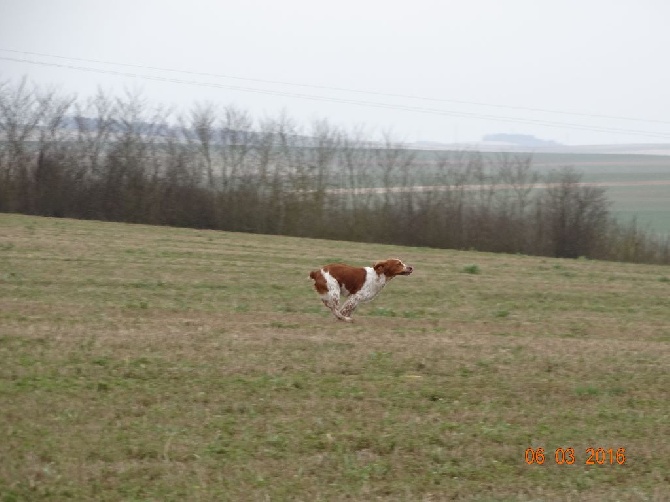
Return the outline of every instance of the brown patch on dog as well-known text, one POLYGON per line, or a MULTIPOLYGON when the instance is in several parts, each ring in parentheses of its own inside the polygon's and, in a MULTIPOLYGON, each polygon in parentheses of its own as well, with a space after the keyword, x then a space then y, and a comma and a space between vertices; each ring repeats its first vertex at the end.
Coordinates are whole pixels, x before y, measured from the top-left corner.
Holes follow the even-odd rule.
POLYGON ((323 275, 320 270, 313 270, 308 276, 315 281, 314 286, 316 290, 319 294, 325 294, 328 290, 326 281, 323 275))
POLYGON ((338 282, 340 288, 344 288, 351 294, 358 292, 362 287, 366 278, 366 269, 359 267, 355 267, 343 264, 331 264, 323 267, 324 270, 332 275, 338 282))

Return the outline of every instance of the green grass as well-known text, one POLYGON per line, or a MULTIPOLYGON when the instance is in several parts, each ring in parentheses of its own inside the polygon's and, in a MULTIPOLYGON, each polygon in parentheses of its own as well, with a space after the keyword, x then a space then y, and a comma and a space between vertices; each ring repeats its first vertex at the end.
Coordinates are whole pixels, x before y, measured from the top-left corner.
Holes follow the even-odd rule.
POLYGON ((0 215, 0 500, 527 500, 663 500, 670 480, 670 269, 666 267, 423 249, 181 229, 0 215), (416 267, 413 276, 396 278, 373 303, 360 306, 352 324, 337 322, 313 293, 307 273, 332 258, 362 265, 395 255, 416 267), (625 448, 626 464, 585 465, 587 448, 625 448), (545 465, 527 465, 524 459, 527 447, 546 449, 545 465), (575 449, 575 465, 557 465, 553 454, 558 447, 575 449), (464 273, 475 262, 479 273, 464 273))
POLYGON ((475 264, 469 264, 471 265, 467 265, 462 268, 462 272, 472 274, 478 274, 481 272, 479 266, 475 264))

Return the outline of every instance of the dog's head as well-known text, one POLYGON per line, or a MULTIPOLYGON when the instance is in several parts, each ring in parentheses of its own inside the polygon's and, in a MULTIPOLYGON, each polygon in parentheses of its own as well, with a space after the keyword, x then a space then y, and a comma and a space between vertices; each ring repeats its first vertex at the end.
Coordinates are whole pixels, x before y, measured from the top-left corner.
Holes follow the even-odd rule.
POLYGON ((398 275, 410 275, 413 271, 413 267, 405 264, 399 259, 387 259, 387 260, 376 262, 373 267, 377 274, 384 274, 387 278, 392 278, 398 275))

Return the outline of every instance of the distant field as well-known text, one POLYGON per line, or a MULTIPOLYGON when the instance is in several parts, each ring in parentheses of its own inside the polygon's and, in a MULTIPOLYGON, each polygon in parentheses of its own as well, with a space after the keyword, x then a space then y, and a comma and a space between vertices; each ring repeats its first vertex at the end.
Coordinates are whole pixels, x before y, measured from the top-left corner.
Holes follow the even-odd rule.
POLYGON ((670 182, 670 157, 649 155, 559 154, 535 154, 534 159, 534 167, 542 173, 566 165, 572 166, 584 174, 584 182, 649 182, 649 185, 625 187, 607 187, 607 193, 613 203, 612 210, 615 215, 626 222, 635 217, 643 226, 648 225, 651 229, 663 234, 670 235, 670 184, 654 186, 650 183, 658 181, 670 182))
MULTIPOLYGON (((544 176, 553 170, 568 166, 572 167, 583 174, 583 182, 603 185, 611 201, 613 214, 624 222, 631 221, 634 217, 640 225, 662 235, 670 235, 670 156, 654 155, 608 154, 583 154, 538 153, 532 155, 532 169, 544 176)), ((418 168, 412 172, 416 186, 440 186, 440 180, 436 155, 448 155, 448 152, 437 152, 422 150, 416 152, 418 168)), ((357 181, 358 185, 367 189, 385 186, 379 175, 375 175, 374 171, 364 171, 365 175, 357 181)), ((495 165, 501 153, 481 153, 484 163, 495 165)), ((403 181, 399 178, 393 182, 403 187, 403 181)), ((521 153, 512 155, 529 155, 521 153)))
POLYGON ((305 500, 585 500, 666 501, 670 467, 670 267, 398 247, 219 232, 40 218, 0 214, 0 501, 17 500, 305 500), (307 273, 322 263, 341 260, 363 265, 388 256, 399 256, 417 268, 413 276, 396 278, 374 302, 360 307, 352 324, 336 322, 312 292, 307 273), (544 448, 544 464, 527 464, 527 448, 544 448))
MULTIPOLYGON (((610 154, 587 154, 537 153, 532 155, 532 164, 533 170, 543 175, 560 168, 570 166, 583 174, 583 182, 619 185, 623 183, 630 183, 630 187, 622 186, 610 186, 606 188, 609 197, 613 203, 612 212, 623 221, 630 221, 634 216, 642 226, 664 235, 670 235, 670 156, 656 155, 610 154)), ((428 151, 418 151, 417 156, 419 163, 425 162, 420 172, 414 172, 418 184, 429 185, 437 183, 436 170, 434 160, 436 152, 428 151)), ((485 163, 495 163, 500 153, 482 153, 482 157, 485 163)), ((509 154, 523 156, 528 154, 509 154)))

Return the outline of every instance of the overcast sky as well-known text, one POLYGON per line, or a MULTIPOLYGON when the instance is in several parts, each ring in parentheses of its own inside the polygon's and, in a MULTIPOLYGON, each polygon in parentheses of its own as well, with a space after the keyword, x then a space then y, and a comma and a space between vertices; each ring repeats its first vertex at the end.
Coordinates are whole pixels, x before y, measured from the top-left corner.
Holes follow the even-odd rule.
POLYGON ((449 142, 474 142, 491 133, 529 134, 567 144, 597 144, 670 142, 670 1, 664 0, 451 0, 438 1, 342 0, 333 3, 310 0, 172 0, 0 0, 0 80, 16 80, 25 75, 38 84, 56 84, 64 91, 87 97, 98 87, 120 94, 125 89, 141 89, 150 101, 186 110, 198 101, 240 106, 259 118, 285 111, 303 125, 321 117, 347 128, 362 124, 375 131, 392 129, 399 139, 449 142))

